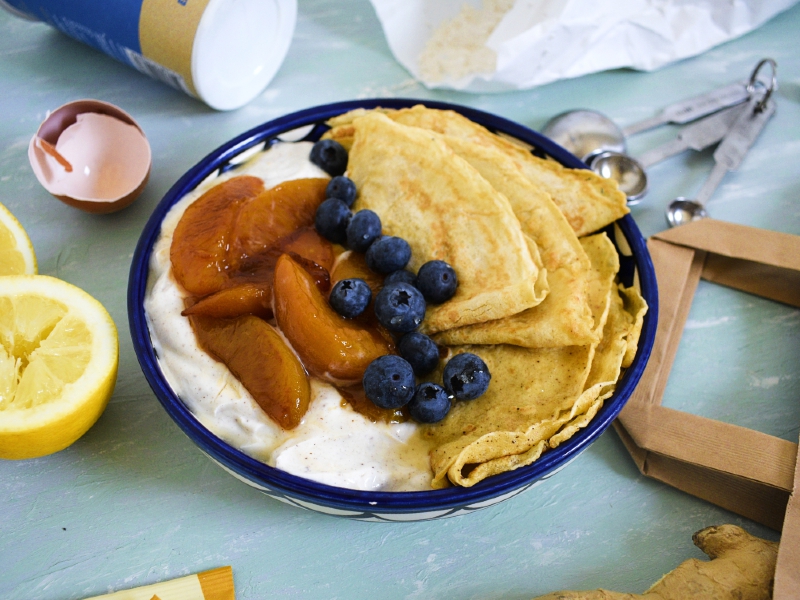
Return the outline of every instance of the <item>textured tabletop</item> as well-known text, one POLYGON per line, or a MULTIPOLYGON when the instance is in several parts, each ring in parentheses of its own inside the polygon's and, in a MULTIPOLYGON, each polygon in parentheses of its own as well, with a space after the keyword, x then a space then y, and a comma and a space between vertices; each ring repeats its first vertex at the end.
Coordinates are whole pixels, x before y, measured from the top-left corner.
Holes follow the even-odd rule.
MULTIPOLYGON (((81 440, 53 456, 28 461, 0 461, 0 599, 78 599, 231 564, 239 598, 528 598, 558 589, 605 588, 638 593, 686 558, 703 556, 691 543, 692 533, 711 524, 734 523, 774 541, 778 533, 640 475, 612 429, 565 469, 533 489, 500 504, 466 516, 422 523, 388 524, 353 522, 283 505, 231 477, 200 452, 168 417, 146 382, 133 351, 126 312, 127 274, 136 242, 152 210, 174 182, 207 153, 241 132, 288 112, 328 102, 369 97, 414 97, 454 102, 489 111, 539 130, 550 117, 569 108, 596 108, 623 125, 650 116, 662 105, 746 76, 759 59, 770 56, 778 62, 777 112, 737 172, 729 173, 707 207, 715 218, 800 235, 800 80, 800 6, 795 6, 755 31, 700 55, 649 73, 618 70, 555 83, 527 91, 482 95, 427 90, 395 62, 368 0, 300 0, 297 29, 286 60, 268 88, 246 107, 220 113, 38 23, 28 22, 0 12, 0 202, 16 215, 33 240, 41 273, 56 276, 85 289, 105 305, 119 328, 120 366, 116 390, 103 416, 81 440), (153 171, 145 193, 129 208, 111 215, 88 215, 56 201, 36 182, 27 159, 27 143, 47 112, 70 100, 91 97, 118 105, 138 119, 153 148, 153 171)), ((800 311, 701 281, 665 395, 664 405, 745 426, 796 442, 799 428, 800 311)), ((650 168, 651 192, 631 213, 645 236, 665 229, 664 209, 673 197, 696 194, 712 165, 711 151, 679 155, 650 168)), ((633 137, 629 147, 634 156, 670 138, 676 130, 669 126, 633 137)))

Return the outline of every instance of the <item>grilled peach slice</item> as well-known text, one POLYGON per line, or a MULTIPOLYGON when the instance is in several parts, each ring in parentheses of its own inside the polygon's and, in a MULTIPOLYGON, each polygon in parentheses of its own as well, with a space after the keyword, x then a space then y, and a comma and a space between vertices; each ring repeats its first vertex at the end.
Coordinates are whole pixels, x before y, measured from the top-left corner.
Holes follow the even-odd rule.
POLYGON ((377 326, 355 319, 346 319, 337 314, 329 305, 309 274, 290 255, 282 255, 278 260, 275 271, 273 292, 275 317, 279 327, 297 353, 310 373, 328 381, 343 383, 360 381, 366 368, 375 358, 393 352, 393 346, 388 336, 384 336, 377 326))
POLYGON ((245 387, 268 416, 285 429, 293 429, 298 425, 308 408, 310 397, 310 385, 303 367, 295 355, 272 326, 256 316, 245 316, 234 319, 217 319, 194 315, 190 320, 200 345, 210 354, 226 365, 245 387))
POLYGON ((262 179, 253 176, 243 175, 227 180, 211 188, 187 208, 175 229, 170 251, 173 272, 177 280, 187 291, 196 296, 205 296, 222 288, 228 278, 228 249, 232 239, 231 234, 241 207, 264 191, 262 179))

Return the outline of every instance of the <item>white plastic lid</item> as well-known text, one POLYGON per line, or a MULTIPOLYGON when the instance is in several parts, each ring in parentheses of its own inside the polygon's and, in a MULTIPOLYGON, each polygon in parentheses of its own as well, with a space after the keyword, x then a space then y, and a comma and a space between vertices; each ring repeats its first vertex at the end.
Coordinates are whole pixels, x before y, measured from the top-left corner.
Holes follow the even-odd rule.
POLYGON ((200 22, 195 36, 192 53, 192 78, 198 94, 203 101, 213 108, 220 110, 229 110, 241 107, 257 96, 273 78, 286 56, 295 28, 297 12, 297 0, 210 0, 200 22))

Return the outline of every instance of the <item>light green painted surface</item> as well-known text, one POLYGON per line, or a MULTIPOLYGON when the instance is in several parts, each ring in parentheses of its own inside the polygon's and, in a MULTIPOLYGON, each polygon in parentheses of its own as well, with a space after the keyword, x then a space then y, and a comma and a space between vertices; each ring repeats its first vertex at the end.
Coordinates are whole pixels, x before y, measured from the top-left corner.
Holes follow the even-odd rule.
MULTIPOLYGON (((521 92, 484 96, 427 91, 393 60, 368 1, 300 0, 298 26, 287 59, 274 81, 259 98, 238 111, 220 114, 42 25, 0 14, 0 201, 17 216, 34 241, 41 272, 70 281, 97 297, 109 310, 120 331, 121 361, 116 392, 100 421, 72 447, 44 459, 0 463, 0 599, 72 600, 229 564, 233 566, 238 598, 527 598, 557 589, 607 588, 640 593, 683 559, 702 554, 691 545, 691 533, 708 525, 732 521, 773 540, 779 534, 639 475, 615 433, 609 431, 560 474, 520 496, 468 516, 427 523, 370 524, 341 520, 285 506, 238 482, 202 455, 169 419, 150 390, 138 366, 128 332, 126 309, 127 274, 137 238, 152 209, 181 174, 221 143, 258 124, 291 111, 331 101, 380 96, 432 98, 471 105, 539 129, 551 115, 575 107, 599 108, 623 125, 648 116, 664 104, 745 76, 761 57, 773 57, 779 64, 778 112, 737 173, 729 174, 708 207, 716 218, 800 235, 800 5, 744 37, 651 74, 616 70, 521 92), (118 214, 92 217, 53 200, 37 183, 26 160, 27 143, 48 110, 85 96, 119 104, 139 121, 152 145, 154 160, 150 184, 138 202, 118 214)), ((800 413, 797 390, 800 359, 800 311, 704 283, 698 290, 664 403, 797 441, 800 413)), ((646 236, 665 228, 663 210, 671 198, 696 192, 711 166, 710 152, 673 158, 651 169, 652 191, 632 213, 646 236)), ((632 138, 633 155, 669 138, 675 130, 668 127, 632 138)))

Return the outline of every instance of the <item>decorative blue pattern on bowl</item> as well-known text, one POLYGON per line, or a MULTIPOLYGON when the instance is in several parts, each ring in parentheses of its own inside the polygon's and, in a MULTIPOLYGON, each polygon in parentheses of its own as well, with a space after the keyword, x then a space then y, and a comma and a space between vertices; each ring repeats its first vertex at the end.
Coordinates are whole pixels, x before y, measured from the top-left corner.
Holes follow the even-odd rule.
POLYGON ((322 484, 278 470, 252 458, 221 440, 200 424, 169 386, 161 371, 151 342, 143 308, 151 253, 159 234, 162 220, 173 205, 205 179, 235 167, 245 152, 247 156, 266 147, 285 134, 300 132, 301 139, 315 141, 327 130, 325 120, 356 108, 405 108, 420 104, 437 109, 453 110, 493 131, 508 135, 532 146, 537 155, 547 155, 569 168, 587 168, 581 161, 550 140, 521 125, 482 111, 447 103, 396 98, 352 101, 325 105, 297 112, 260 125, 239 136, 212 152, 186 173, 168 192, 153 212, 142 233, 133 258, 129 279, 128 300, 129 325, 138 360, 148 382, 168 414, 199 448, 231 474, 276 499, 292 505, 333 515, 369 521, 406 521, 425 520, 465 514, 503 501, 539 484, 572 461, 604 432, 622 409, 644 371, 655 336, 658 306, 655 274, 644 239, 629 214, 607 228, 611 240, 623 235, 633 255, 620 254, 621 266, 620 277, 626 285, 631 285, 635 278, 650 309, 645 317, 637 355, 618 383, 617 388, 588 426, 554 449, 547 451, 533 464, 491 477, 469 488, 456 487, 418 492, 373 492, 344 489, 322 484))

